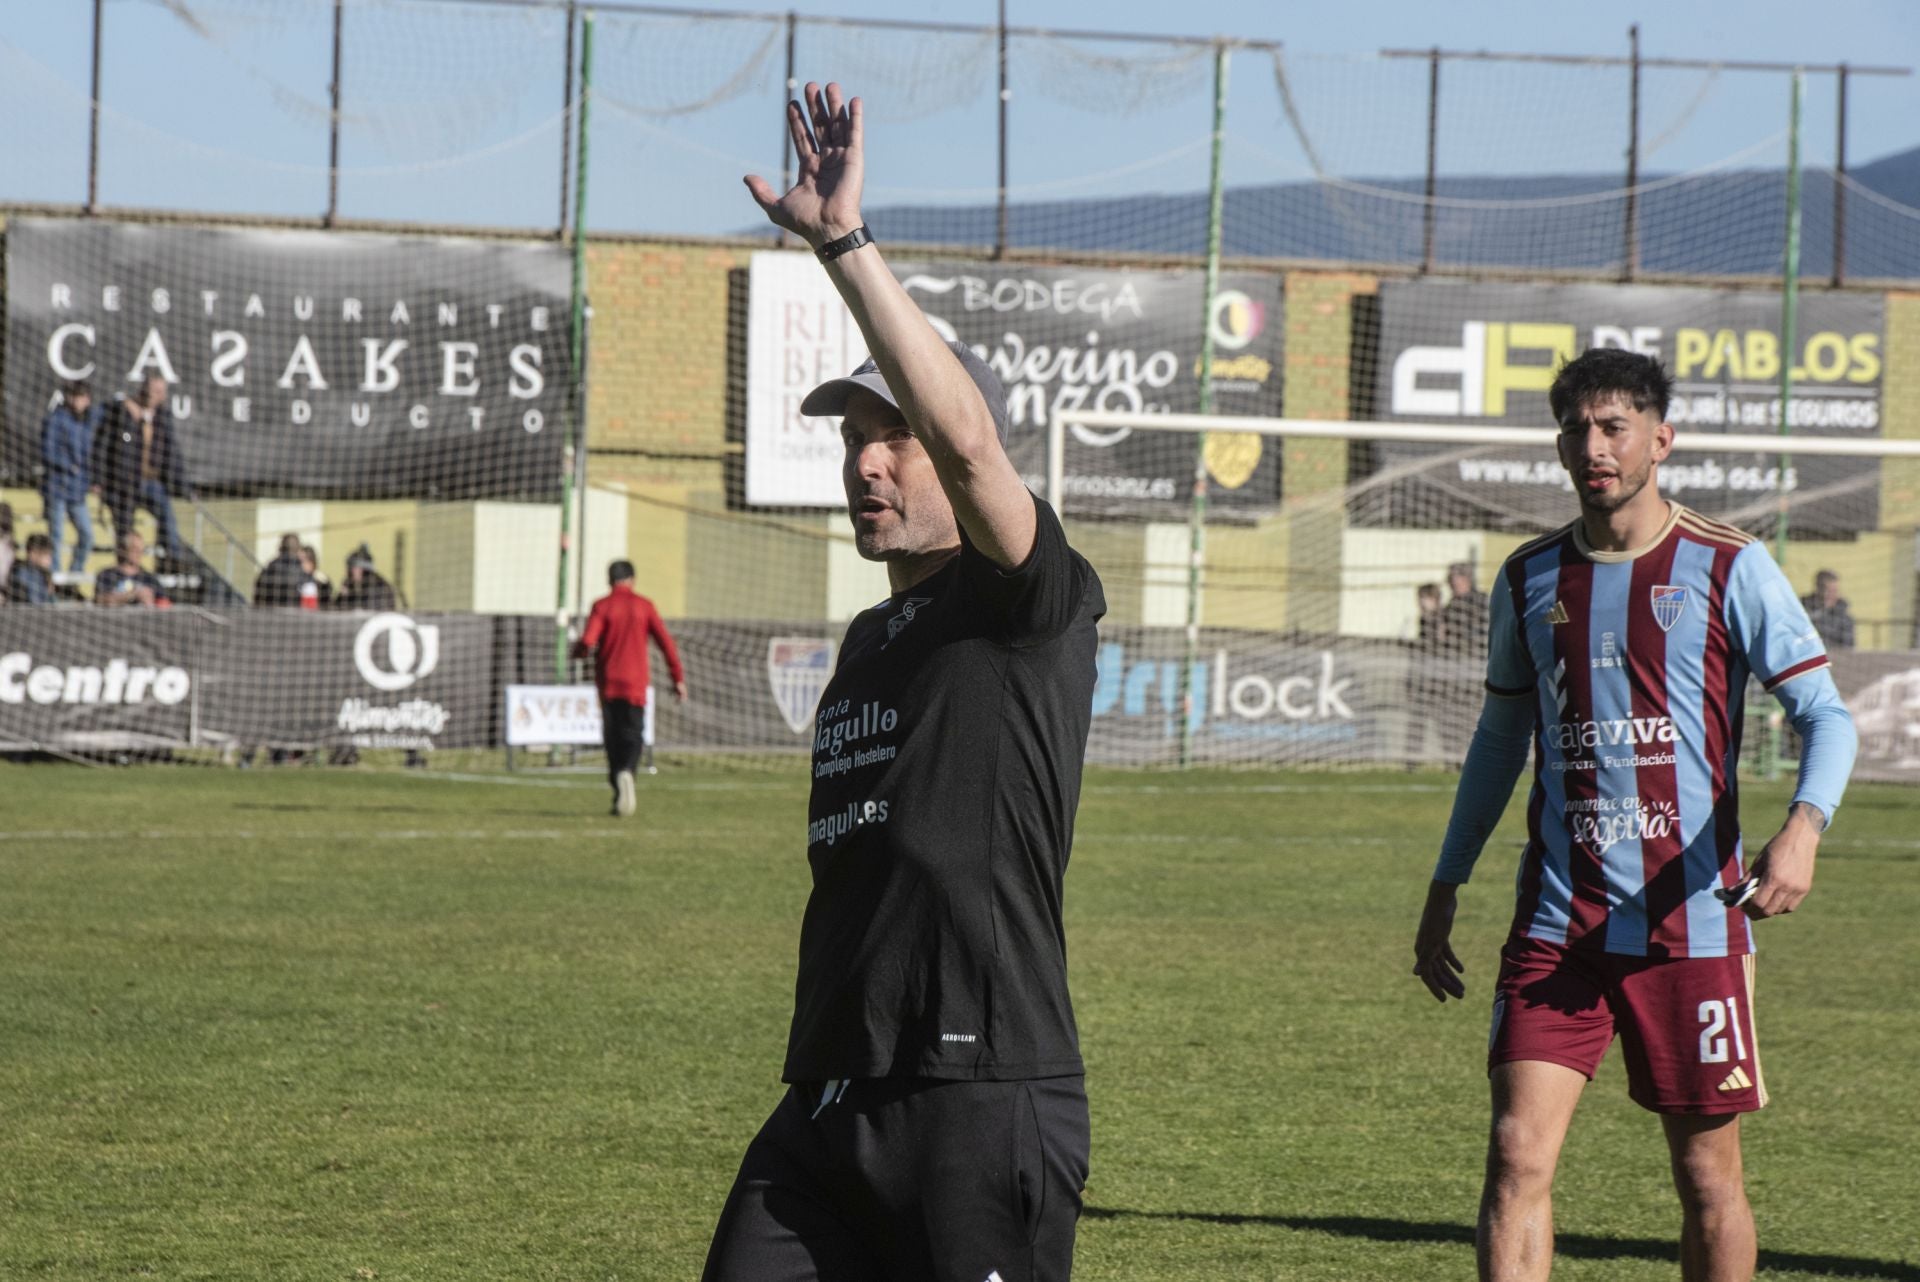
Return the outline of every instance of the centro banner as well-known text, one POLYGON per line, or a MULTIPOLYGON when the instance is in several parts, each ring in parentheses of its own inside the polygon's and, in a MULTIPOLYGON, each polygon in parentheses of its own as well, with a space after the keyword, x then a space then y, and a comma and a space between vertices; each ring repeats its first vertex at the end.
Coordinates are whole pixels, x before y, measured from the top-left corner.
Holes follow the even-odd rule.
POLYGON ((172 385, 171 408, 189 482, 241 496, 288 490, 316 497, 551 498, 557 491, 570 369, 568 259, 556 245, 334 232, 175 227, 70 219, 14 218, 7 221, 5 426, 0 470, 13 484, 32 485, 40 467, 40 426, 63 381, 88 380, 100 406, 156 374, 172 385))
MULTIPOLYGON (((1199 271, 1126 271, 984 263, 902 262, 891 269, 942 336, 969 344, 1009 388, 1010 456, 1031 489, 1045 493, 1047 428, 1064 409, 1079 408, 1161 413, 1197 412, 1206 277, 1199 271)), ((837 507, 844 504, 838 423, 800 415, 799 405, 810 388, 850 371, 868 356, 861 334, 812 256, 762 251, 750 261, 747 330, 746 497, 752 505, 837 507)), ((1065 508, 1087 514, 1166 514, 1192 494, 1193 436, 1075 427, 1065 437, 1065 508)), ((1215 412, 1236 415, 1280 415, 1283 368, 1282 280, 1278 274, 1223 273, 1211 312, 1215 412)), ((1215 434, 1205 442, 1210 504, 1249 515, 1274 507, 1282 494, 1278 443, 1252 434, 1215 434)))
MULTIPOLYGON (((1660 357, 1675 382, 1669 418, 1681 435, 1776 434, 1781 428, 1780 375, 1790 360, 1794 394, 1786 416, 1791 435, 1871 439, 1881 436, 1885 301, 1876 294, 1801 293, 1794 351, 1782 352, 1779 292, 1622 285, 1537 285, 1430 281, 1383 284, 1379 296, 1379 349, 1372 416, 1385 421, 1552 427, 1546 392, 1559 365, 1590 347, 1624 348, 1660 357)), ((1544 529, 1567 521, 1574 510, 1571 483, 1551 449, 1442 447, 1382 442, 1372 447, 1375 474, 1409 471, 1371 494, 1357 520, 1428 528, 1488 524, 1544 529)), ((1783 473, 1779 453, 1677 453, 1659 470, 1662 494, 1722 520, 1774 509, 1781 495, 1804 495, 1791 506, 1792 527, 1811 533, 1846 534, 1878 525, 1879 469, 1875 459, 1792 457, 1783 473)))
POLYGON ((478 615, 324 614, 294 610, 216 612, 188 609, 153 611, 54 607, 0 611, 0 745, 85 752, 196 746, 314 746, 420 749, 490 746, 499 740, 495 711, 496 666, 508 657, 500 620, 478 615))

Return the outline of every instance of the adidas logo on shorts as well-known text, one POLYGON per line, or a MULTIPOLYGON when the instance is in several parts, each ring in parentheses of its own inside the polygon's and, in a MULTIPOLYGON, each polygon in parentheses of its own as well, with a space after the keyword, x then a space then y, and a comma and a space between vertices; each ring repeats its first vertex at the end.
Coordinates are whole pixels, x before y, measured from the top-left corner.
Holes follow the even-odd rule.
POLYGON ((1750 1089, 1754 1084, 1742 1067, 1736 1066, 1732 1072, 1720 1083, 1717 1089, 1722 1092, 1750 1089))

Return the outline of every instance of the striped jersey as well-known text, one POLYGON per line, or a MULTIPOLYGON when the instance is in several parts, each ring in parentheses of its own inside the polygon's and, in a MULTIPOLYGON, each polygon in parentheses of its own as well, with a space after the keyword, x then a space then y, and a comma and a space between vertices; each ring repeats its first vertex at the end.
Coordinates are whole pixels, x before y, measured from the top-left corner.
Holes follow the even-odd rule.
POLYGON ((1736 777, 1745 689, 1751 675, 1769 690, 1829 664, 1822 643, 1786 579, 1761 541, 1674 503, 1661 534, 1640 549, 1612 554, 1591 548, 1580 521, 1520 547, 1506 563, 1491 598, 1487 685, 1495 695, 1534 699, 1535 778, 1528 807, 1529 840, 1520 866, 1515 931, 1533 938, 1610 953, 1667 958, 1719 956, 1752 952, 1749 918, 1712 895, 1743 878, 1736 777))

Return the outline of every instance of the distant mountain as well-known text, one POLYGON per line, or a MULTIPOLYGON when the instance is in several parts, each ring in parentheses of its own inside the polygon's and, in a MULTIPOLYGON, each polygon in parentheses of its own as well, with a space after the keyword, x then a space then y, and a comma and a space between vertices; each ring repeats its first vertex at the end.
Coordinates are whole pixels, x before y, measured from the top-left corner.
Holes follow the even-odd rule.
MULTIPOLYGON (((1617 272, 1624 262, 1626 209, 1617 174, 1505 177, 1451 177, 1440 180, 1434 224, 1435 260, 1441 266, 1617 272)), ((1305 182, 1229 189, 1224 195, 1223 252, 1230 257, 1274 257, 1358 263, 1418 265, 1424 238, 1423 180, 1398 178, 1337 183, 1305 182)), ((1637 204, 1639 267, 1644 272, 1776 277, 1782 267, 1787 195, 1783 169, 1647 177, 1637 204)), ((1010 204, 1007 239, 1016 248, 1198 256, 1205 251, 1207 204, 1205 194, 1139 196, 1010 204)), ((1846 264, 1849 278, 1920 279, 1920 147, 1853 169, 1851 178, 1883 200, 1848 191, 1845 210, 1846 264)), ((991 246, 997 213, 990 204, 956 207, 891 207, 872 210, 867 220, 884 241, 991 246)), ((1834 183, 1825 170, 1802 174, 1802 272, 1815 277, 1830 275, 1834 244, 1834 183)))

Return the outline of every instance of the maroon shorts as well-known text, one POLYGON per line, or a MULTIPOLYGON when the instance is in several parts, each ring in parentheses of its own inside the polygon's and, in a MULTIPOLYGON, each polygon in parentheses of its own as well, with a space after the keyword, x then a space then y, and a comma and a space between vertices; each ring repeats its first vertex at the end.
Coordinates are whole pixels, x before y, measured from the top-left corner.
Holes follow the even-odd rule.
POLYGON ((1560 1064, 1592 1078, 1617 1030, 1622 1040, 1632 1099, 1657 1113, 1720 1114, 1754 1111, 1767 1102, 1752 1018, 1753 955, 1658 960, 1584 950, 1515 935, 1502 948, 1489 1043, 1489 1066, 1528 1059, 1560 1064))

